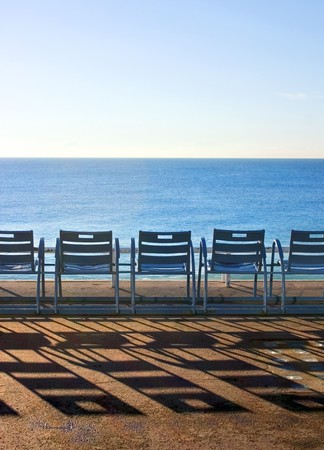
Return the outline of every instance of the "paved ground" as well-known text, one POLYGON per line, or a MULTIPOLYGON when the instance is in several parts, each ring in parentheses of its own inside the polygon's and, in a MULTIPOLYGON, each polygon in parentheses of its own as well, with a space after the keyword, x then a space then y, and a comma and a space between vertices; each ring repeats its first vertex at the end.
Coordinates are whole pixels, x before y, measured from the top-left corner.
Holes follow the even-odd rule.
POLYGON ((324 449, 324 317, 214 317, 43 317, 16 317, 0 317, 0 449, 10 449, 265 449, 324 449))
MULTIPOLYGON (((252 295, 253 289, 252 283, 248 281, 232 281, 231 286, 227 288, 224 283, 219 281, 211 281, 209 285, 209 295, 217 298, 218 305, 215 311, 219 314, 224 314, 224 311, 235 310, 235 304, 242 306, 247 298, 252 295)), ((89 281, 63 281, 63 295, 70 299, 75 298, 79 303, 89 296, 94 300, 100 300, 106 306, 108 297, 112 306, 114 299, 114 292, 109 281, 91 280, 89 281)), ((19 303, 27 303, 33 307, 32 311, 36 313, 35 298, 36 285, 34 281, 6 281, 0 280, 0 316, 4 306, 19 303)), ((182 303, 182 297, 186 294, 185 282, 179 281, 146 281, 136 282, 137 295, 162 298, 166 296, 174 297, 181 300, 177 303, 182 303)), ((295 297, 307 296, 312 298, 317 297, 317 303, 321 308, 321 313, 324 313, 324 281, 309 281, 303 282, 287 281, 288 306, 293 305, 293 311, 303 305, 299 300, 295 302, 295 297)), ((121 307, 127 315, 130 311, 130 282, 123 280, 120 284, 121 307)), ((279 298, 281 291, 281 284, 277 280, 274 284, 273 297, 269 302, 269 314, 280 313, 280 303, 279 298)), ((53 308, 54 283, 50 280, 46 280, 46 297, 41 304, 47 307, 46 312, 53 308)), ((259 279, 258 289, 259 299, 253 304, 257 306, 257 311, 262 313, 262 283, 259 279)), ((202 309, 202 299, 197 301, 198 311, 202 309)), ((109 311, 114 311, 113 306, 109 311)), ((188 306, 188 312, 192 309, 188 306)))

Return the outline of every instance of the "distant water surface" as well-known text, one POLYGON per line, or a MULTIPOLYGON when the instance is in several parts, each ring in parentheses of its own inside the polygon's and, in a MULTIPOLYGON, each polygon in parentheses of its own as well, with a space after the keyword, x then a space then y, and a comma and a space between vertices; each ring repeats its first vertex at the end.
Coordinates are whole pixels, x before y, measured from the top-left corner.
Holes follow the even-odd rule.
POLYGON ((265 228, 267 246, 277 237, 287 246, 291 229, 324 230, 324 160, 192 159, 0 159, 1 171, 0 229, 34 229, 36 240, 45 236, 46 246, 54 246, 59 229, 96 230, 112 229, 115 236, 120 238, 122 246, 128 247, 132 236, 137 237, 139 229, 152 230, 191 230, 195 247, 199 245, 200 236, 205 236, 210 244, 213 227, 241 229, 265 228))

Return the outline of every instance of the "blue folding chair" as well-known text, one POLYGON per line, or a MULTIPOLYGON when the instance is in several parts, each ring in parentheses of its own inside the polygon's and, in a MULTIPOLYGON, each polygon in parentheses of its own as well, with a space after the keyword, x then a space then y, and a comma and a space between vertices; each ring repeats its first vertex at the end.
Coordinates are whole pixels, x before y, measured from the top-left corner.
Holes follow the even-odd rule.
POLYGON ((284 256, 283 248, 279 239, 275 239, 272 246, 270 285, 269 296, 272 297, 273 289, 273 282, 276 264, 280 266, 281 288, 281 309, 283 313, 290 311, 303 313, 318 312, 324 312, 324 298, 319 298, 305 297, 298 301, 295 297, 291 305, 287 304, 286 276, 305 276, 324 275, 324 231, 304 231, 292 230, 291 232, 288 257, 287 260, 284 256), (279 261, 275 261, 277 253, 279 257, 279 261))
POLYGON ((77 309, 85 313, 106 312, 111 311, 119 312, 119 259, 120 255, 119 244, 119 240, 115 238, 115 249, 113 246, 113 240, 112 231, 85 232, 77 231, 66 231, 60 230, 60 236, 57 240, 56 247, 55 278, 55 287, 54 306, 55 312, 64 312, 77 309), (99 275, 108 278, 110 275, 114 282, 115 294, 114 304, 109 308, 110 304, 104 299, 100 301, 100 305, 94 303, 81 306, 79 303, 74 309, 70 304, 64 305, 62 301, 62 276, 74 276, 99 275))
MULTIPOLYGON (((221 274, 254 275, 253 299, 257 299, 257 283, 259 274, 263 276, 263 302, 260 306, 259 301, 255 307, 255 302, 247 306, 244 300, 244 308, 248 308, 248 312, 259 311, 267 312, 267 278, 266 255, 264 243, 265 230, 255 230, 251 231, 243 230, 234 230, 214 229, 211 256, 209 259, 205 237, 201 239, 199 261, 197 298, 200 298, 200 289, 202 274, 204 270, 204 281, 203 310, 205 314, 210 309, 216 312, 222 310, 223 313, 227 311, 231 313, 231 309, 227 309, 221 308, 220 304, 212 304, 208 302, 208 276, 214 274, 221 274)), ((239 313, 243 303, 243 298, 234 311, 239 313)))
POLYGON ((28 275, 36 275, 36 289, 35 304, 30 305, 24 304, 15 304, 11 303, 7 305, 1 305, 2 312, 7 311, 5 313, 16 312, 18 308, 20 312, 23 309, 34 309, 37 314, 40 312, 40 296, 45 297, 44 258, 44 238, 40 239, 38 247, 38 255, 36 259, 35 255, 34 240, 34 232, 30 230, 26 231, 0 231, 0 274, 9 275, 16 277, 28 275))
POLYGON ((179 312, 188 310, 188 305, 184 302, 174 302, 174 304, 165 297, 158 302, 151 303, 143 305, 136 301, 136 290, 135 279, 139 276, 158 276, 177 277, 184 276, 186 279, 186 299, 190 301, 189 307, 192 313, 195 313, 196 303, 195 270, 194 254, 190 231, 170 232, 139 231, 137 260, 136 257, 135 238, 131 239, 131 300, 132 312, 144 311, 179 312), (191 282, 191 294, 190 291, 190 280, 191 282))

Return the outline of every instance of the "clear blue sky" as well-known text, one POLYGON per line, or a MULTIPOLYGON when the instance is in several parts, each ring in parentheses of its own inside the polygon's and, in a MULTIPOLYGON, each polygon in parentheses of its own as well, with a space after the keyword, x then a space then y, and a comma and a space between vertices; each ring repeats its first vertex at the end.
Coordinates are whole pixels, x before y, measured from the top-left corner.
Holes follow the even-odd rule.
POLYGON ((324 157, 324 0, 0 0, 0 156, 157 157, 324 157))

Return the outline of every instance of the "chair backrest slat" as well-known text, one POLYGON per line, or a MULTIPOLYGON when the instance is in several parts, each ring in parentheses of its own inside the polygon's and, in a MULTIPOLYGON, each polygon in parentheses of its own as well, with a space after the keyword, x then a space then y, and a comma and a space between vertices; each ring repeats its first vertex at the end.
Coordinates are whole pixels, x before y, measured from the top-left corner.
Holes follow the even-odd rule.
POLYGON ((313 244, 309 244, 293 243, 291 247, 292 253, 307 254, 324 254, 324 240, 322 244, 317 243, 313 244))
POLYGON ((60 236, 61 240, 65 241, 85 243, 106 242, 112 242, 112 231, 103 231, 91 232, 83 231, 85 232, 72 231, 68 231, 60 230, 60 236))
POLYGON ((142 242, 141 247, 141 253, 144 254, 158 254, 156 255, 163 254, 175 254, 187 254, 188 248, 187 244, 167 245, 151 245, 147 243, 142 242))
POLYGON ((33 261, 30 254, 0 254, 0 264, 12 265, 27 264, 33 265, 33 261))
POLYGON ((324 242, 324 231, 308 231, 292 230, 291 233, 291 243, 294 242, 304 242, 302 243, 311 242, 324 242))
POLYGON ((186 242, 190 241, 191 237, 191 231, 177 232, 160 232, 142 231, 142 229, 139 233, 140 242, 157 243, 162 244, 166 243, 173 244, 182 242, 186 242))
POLYGON ((178 256, 174 255, 170 256, 142 255, 141 254, 141 259, 140 263, 143 264, 153 264, 162 265, 183 264, 187 264, 187 258, 182 255, 178 256))
POLYGON ((64 266, 69 265, 78 265, 83 266, 98 265, 109 264, 107 259, 107 255, 76 255, 64 254, 64 266))
POLYGON ((111 245, 104 242, 104 243, 100 244, 96 243, 97 244, 75 244, 68 242, 63 242, 62 245, 63 252, 66 254, 70 253, 73 254, 92 254, 101 253, 108 254, 112 251, 112 247, 111 245))
POLYGON ((260 244, 259 242, 247 243, 248 244, 236 242, 237 243, 229 243, 231 242, 225 243, 216 241, 214 245, 214 251, 218 253, 224 252, 228 252, 237 254, 241 254, 256 253, 260 252, 260 244))
POLYGON ((186 265, 188 272, 190 269, 190 255, 191 235, 191 231, 179 232, 155 232, 139 231, 139 238, 138 261, 138 270, 141 271, 142 264, 170 265, 171 264, 182 264, 186 265))
POLYGON ((7 231, 0 231, 0 241, 3 242, 33 242, 33 232, 32 230, 24 231, 9 231, 5 230, 7 231))
POLYGON ((7 243, 2 243, 0 240, 0 254, 3 253, 11 253, 15 254, 22 253, 31 253, 33 249, 32 247, 32 243, 30 242, 23 242, 13 243, 15 242, 10 243, 6 242, 7 243))
POLYGON ((298 254, 294 254, 292 258, 291 264, 294 265, 298 265, 311 266, 315 265, 322 266, 324 267, 324 255, 318 255, 306 254, 302 255, 298 254))
POLYGON ((257 254, 256 253, 252 254, 226 254, 223 253, 219 254, 215 254, 215 262, 226 265, 227 264, 242 264, 246 263, 251 264, 258 264, 262 262, 262 255, 261 253, 257 254))
POLYGON ((234 230, 214 229, 214 240, 222 240, 232 242, 251 242, 264 241, 265 230, 234 230))

